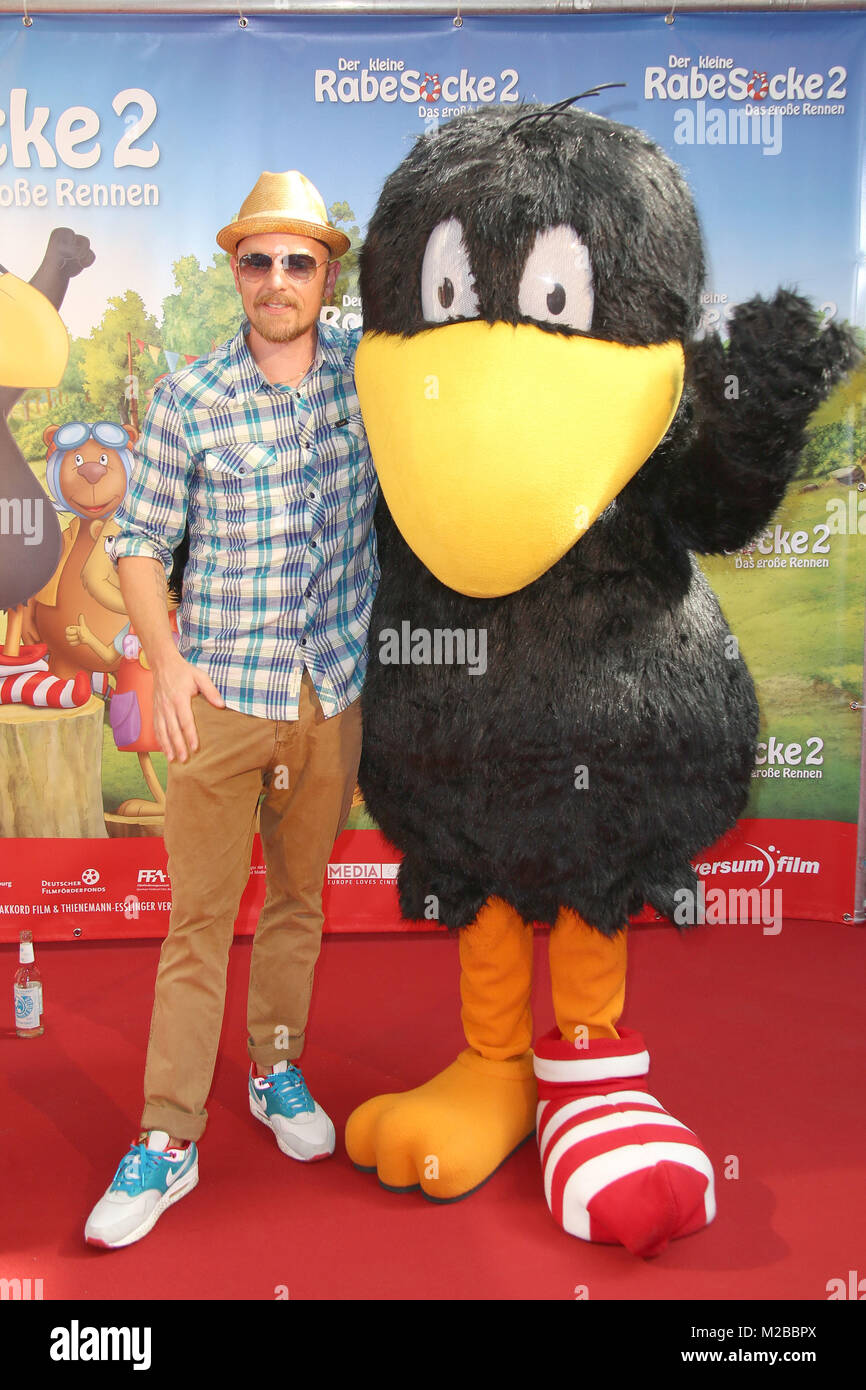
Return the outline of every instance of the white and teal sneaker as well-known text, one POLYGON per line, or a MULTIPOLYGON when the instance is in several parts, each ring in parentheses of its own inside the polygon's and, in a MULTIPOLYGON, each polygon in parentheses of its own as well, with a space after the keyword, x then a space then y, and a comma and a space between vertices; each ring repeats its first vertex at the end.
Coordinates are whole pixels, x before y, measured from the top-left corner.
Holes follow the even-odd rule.
POLYGON ((282 1152, 300 1161, 311 1162, 331 1156, 335 1148, 335 1130, 332 1121, 313 1099, 299 1069, 284 1061, 277 1064, 270 1076, 256 1077, 251 1064, 249 1079, 249 1102, 251 1114, 271 1128, 282 1152))
POLYGON ((120 1163, 110 1185, 91 1212, 85 1227, 85 1239, 89 1244, 110 1249, 120 1248, 140 1239, 150 1231, 165 1209, 191 1191, 198 1183, 197 1146, 192 1141, 186 1149, 166 1148, 170 1136, 163 1131, 150 1131, 147 1143, 133 1144, 120 1163))

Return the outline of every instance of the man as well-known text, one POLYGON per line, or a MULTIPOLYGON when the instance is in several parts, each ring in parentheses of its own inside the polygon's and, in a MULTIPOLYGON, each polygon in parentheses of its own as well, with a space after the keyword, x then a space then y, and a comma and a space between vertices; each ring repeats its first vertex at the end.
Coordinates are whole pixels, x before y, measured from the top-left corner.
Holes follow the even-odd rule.
POLYGON ((353 365, 357 339, 318 321, 323 299, 331 294, 349 240, 329 224, 322 197, 302 173, 263 173, 235 219, 216 236, 230 260, 246 318, 234 339, 159 384, 138 440, 136 473, 119 518, 122 530, 110 548, 128 612, 154 674, 154 728, 168 760, 165 833, 173 900, 169 929, 160 956, 145 1073, 142 1130, 86 1224, 86 1240, 112 1249, 146 1235, 164 1209, 198 1182, 197 1142, 203 1133, 224 1008, 226 968, 238 904, 247 880, 258 804, 267 894, 252 947, 248 1003, 249 1103, 254 1116, 271 1127, 282 1152, 307 1163, 334 1153, 334 1127, 293 1064, 301 1055, 322 926, 321 891, 328 858, 350 808, 360 754, 360 691, 367 659, 367 627, 378 575, 373 517, 377 487, 354 388, 353 365), (187 524, 190 539, 176 647, 169 625, 165 581, 187 524))

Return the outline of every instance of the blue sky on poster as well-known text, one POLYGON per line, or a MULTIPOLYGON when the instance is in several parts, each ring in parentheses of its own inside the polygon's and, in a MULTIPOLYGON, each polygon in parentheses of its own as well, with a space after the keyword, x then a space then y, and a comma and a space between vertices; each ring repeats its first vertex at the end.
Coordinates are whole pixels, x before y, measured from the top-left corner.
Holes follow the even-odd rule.
POLYGON ((50 227, 67 224, 91 237, 98 263, 70 288, 63 315, 73 335, 84 333, 101 317, 107 297, 135 287, 157 317, 163 296, 172 292, 171 261, 192 252, 206 265, 215 251, 214 232, 229 219, 261 170, 298 167, 315 179, 327 201, 347 200, 364 228, 383 180, 426 126, 420 100, 327 100, 327 92, 352 97, 350 82, 367 70, 366 91, 389 75, 396 91, 412 71, 437 77, 444 90, 433 110, 460 106, 460 73, 470 101, 486 75, 495 93, 551 102, 605 81, 628 84, 585 103, 593 110, 648 131, 683 166, 695 194, 709 249, 709 289, 736 301, 785 283, 839 307, 839 314, 865 321, 866 295, 855 305, 856 278, 863 273, 864 49, 866 14, 683 14, 669 27, 662 16, 588 15, 467 19, 459 30, 446 18, 253 18, 243 31, 234 17, 42 16, 27 30, 16 16, 0 17, 0 157, 0 262, 24 276, 36 267, 50 227), (10 92, 26 88, 25 125, 41 105, 51 109, 41 134, 53 146, 57 119, 72 107, 90 108, 100 117, 99 133, 76 146, 85 153, 98 139, 102 155, 90 168, 39 167, 35 144, 30 168, 13 167, 10 92), (76 184, 149 182, 158 186, 159 207, 57 207, 57 179, 76 184), (137 145, 160 148, 154 167, 114 169, 114 150, 140 107, 131 103, 119 116, 111 107, 117 92, 139 87, 153 96, 158 114, 137 145), (766 113, 740 128, 727 113, 747 108, 737 70, 772 82, 771 93, 748 107, 766 113), (46 187, 46 207, 20 206, 37 183, 46 187), (404 64, 402 73, 372 68, 381 61, 404 64), (800 105, 800 115, 775 114, 790 104, 800 105), (827 104, 844 108, 836 114, 818 114, 827 104))

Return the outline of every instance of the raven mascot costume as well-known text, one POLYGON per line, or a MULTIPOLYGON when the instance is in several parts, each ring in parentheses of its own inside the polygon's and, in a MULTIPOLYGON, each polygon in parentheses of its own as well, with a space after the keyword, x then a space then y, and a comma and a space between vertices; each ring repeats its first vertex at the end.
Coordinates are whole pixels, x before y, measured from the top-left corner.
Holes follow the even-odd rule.
POLYGON ((637 1031, 617 1026, 626 992, 626 920, 647 904, 672 919, 680 890, 698 891, 692 860, 733 825, 746 805, 759 721, 753 683, 694 555, 742 548, 771 518, 793 473, 809 415, 857 353, 849 332, 822 323, 807 301, 787 291, 737 307, 728 342, 696 337, 705 269, 701 231, 682 173, 645 134, 563 103, 553 108, 492 108, 465 115, 420 140, 384 185, 361 256, 365 332, 355 374, 381 490, 376 521, 382 574, 370 627, 371 658, 363 692, 364 748, 359 782, 369 811, 403 856, 397 884, 403 916, 458 927, 465 1049, 447 1069, 415 1090, 370 1099, 350 1116, 345 1139, 351 1160, 391 1188, 451 1201, 474 1190, 536 1129, 547 1204, 570 1234, 651 1255, 714 1219, 713 1168, 697 1137, 648 1091, 649 1052, 637 1031), (533 924, 548 924, 555 1029, 533 1042, 530 1008, 533 924))

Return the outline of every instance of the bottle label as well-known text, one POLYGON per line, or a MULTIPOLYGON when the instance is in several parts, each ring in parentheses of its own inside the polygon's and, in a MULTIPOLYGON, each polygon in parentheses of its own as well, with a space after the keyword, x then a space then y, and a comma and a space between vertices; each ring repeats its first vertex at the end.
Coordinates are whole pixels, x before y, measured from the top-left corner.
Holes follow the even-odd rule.
POLYGON ((34 984, 26 987, 14 986, 16 1024, 18 1028, 35 1028, 40 1026, 42 1011, 42 993, 41 984, 34 984))

